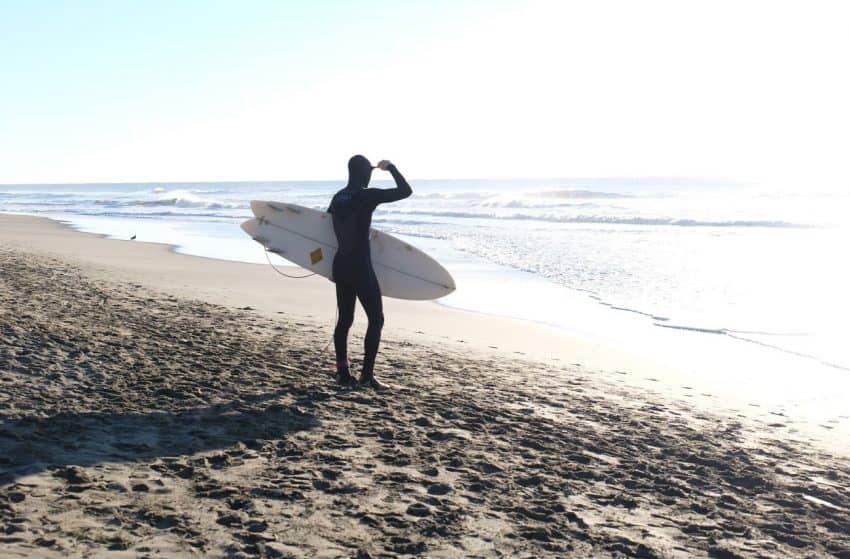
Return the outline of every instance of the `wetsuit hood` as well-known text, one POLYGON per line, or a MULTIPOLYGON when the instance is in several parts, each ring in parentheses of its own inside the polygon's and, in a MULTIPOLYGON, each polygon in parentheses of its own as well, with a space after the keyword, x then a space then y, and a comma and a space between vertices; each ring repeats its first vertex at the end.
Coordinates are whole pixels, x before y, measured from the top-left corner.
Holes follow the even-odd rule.
POLYGON ((352 189, 364 189, 368 187, 370 180, 373 167, 368 159, 361 155, 356 155, 351 157, 348 163, 349 177, 347 188, 352 189))

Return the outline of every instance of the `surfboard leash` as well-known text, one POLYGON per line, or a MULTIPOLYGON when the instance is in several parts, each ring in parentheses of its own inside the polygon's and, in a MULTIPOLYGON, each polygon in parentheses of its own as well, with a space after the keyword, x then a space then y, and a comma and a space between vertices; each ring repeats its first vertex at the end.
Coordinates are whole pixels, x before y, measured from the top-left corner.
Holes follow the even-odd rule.
POLYGON ((274 271, 283 276, 290 279, 302 279, 310 277, 316 275, 315 272, 300 276, 296 276, 290 275, 280 271, 271 261, 268 255, 268 251, 264 249, 264 253, 269 264, 274 271))

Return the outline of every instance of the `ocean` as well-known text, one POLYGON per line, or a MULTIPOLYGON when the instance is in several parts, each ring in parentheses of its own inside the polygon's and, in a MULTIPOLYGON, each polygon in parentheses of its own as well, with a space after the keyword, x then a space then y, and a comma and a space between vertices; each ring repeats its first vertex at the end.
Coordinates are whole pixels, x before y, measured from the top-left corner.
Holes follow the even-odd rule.
MULTIPOLYGON (((742 185, 667 179, 557 179, 553 180, 411 180, 415 195, 401 202, 382 206, 375 213, 373 226, 399 236, 435 256, 455 277, 459 289, 438 304, 533 321, 637 351, 678 353, 693 360, 693 350, 736 355, 741 348, 764 356, 765 375, 780 362, 802 376, 816 370, 850 372, 850 348, 845 340, 850 322, 850 268, 847 263, 849 193, 779 190, 742 185)), ((325 210, 333 193, 344 185, 340 181, 207 183, 35 185, 0 185, 0 211, 52 217, 81 230, 116 238, 172 244, 180 252, 214 258, 266 263, 262 248, 242 233, 238 224, 251 216, 250 199, 282 200, 325 210)), ((387 181, 373 181, 373 187, 390 187, 387 181)))

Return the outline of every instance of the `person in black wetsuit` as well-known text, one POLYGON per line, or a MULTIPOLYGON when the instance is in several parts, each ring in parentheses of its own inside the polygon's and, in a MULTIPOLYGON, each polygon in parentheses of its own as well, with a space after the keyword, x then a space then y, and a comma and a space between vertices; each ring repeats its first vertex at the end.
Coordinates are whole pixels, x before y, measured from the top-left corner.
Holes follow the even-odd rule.
POLYGON ((344 385, 353 385, 357 382, 351 374, 347 354, 347 336, 354 319, 355 301, 359 299, 368 317, 368 325, 364 345, 364 359, 359 382, 379 390, 385 387, 375 378, 373 370, 384 320, 381 293, 372 265, 369 241, 369 232, 373 212, 379 204, 401 200, 411 195, 412 190, 408 183, 391 162, 382 159, 375 168, 363 155, 355 155, 348 161, 349 177, 347 186, 335 194, 327 211, 332 214, 333 226, 338 242, 338 249, 333 262, 332 279, 335 283, 338 311, 338 321, 335 328, 334 337, 337 365, 337 382, 344 385), (395 180, 396 187, 391 189, 367 188, 374 168, 389 171, 395 180))

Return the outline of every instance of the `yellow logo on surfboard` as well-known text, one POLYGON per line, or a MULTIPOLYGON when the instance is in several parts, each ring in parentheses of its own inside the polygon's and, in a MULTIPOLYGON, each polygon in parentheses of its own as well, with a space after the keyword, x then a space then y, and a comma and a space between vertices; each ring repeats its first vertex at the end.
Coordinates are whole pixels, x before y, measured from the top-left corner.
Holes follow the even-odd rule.
POLYGON ((322 248, 318 248, 311 252, 310 251, 310 255, 311 263, 314 265, 321 261, 323 258, 322 248))

